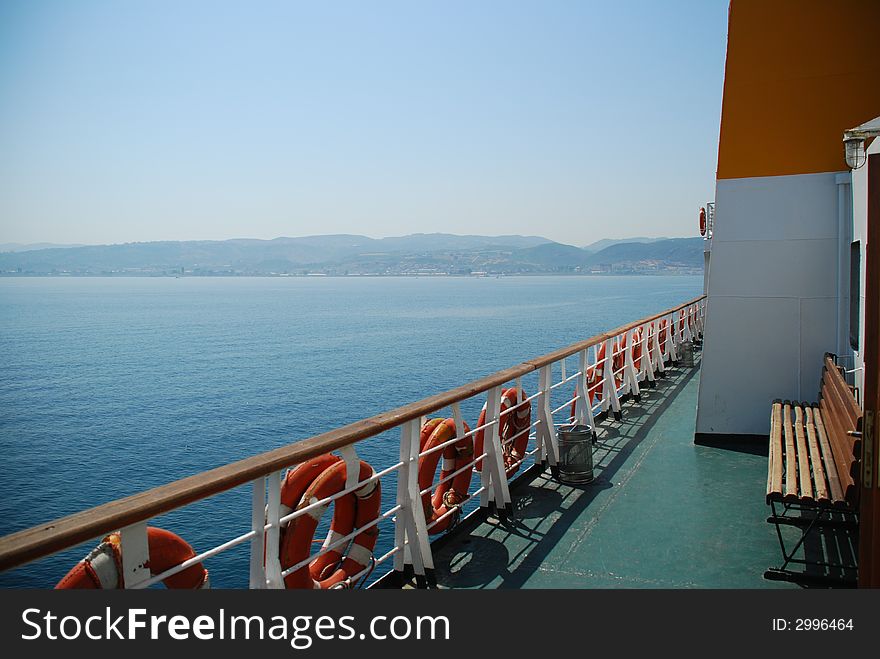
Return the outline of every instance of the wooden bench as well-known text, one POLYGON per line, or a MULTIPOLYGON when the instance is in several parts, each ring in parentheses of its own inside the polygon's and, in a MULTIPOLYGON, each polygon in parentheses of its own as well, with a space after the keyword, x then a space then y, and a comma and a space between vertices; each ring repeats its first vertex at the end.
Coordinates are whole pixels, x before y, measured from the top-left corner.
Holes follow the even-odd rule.
POLYGON ((771 507, 772 515, 766 520, 775 525, 784 561, 782 567, 766 570, 764 577, 770 579, 798 580, 804 576, 821 581, 850 581, 840 576, 830 576, 824 570, 817 575, 787 571, 788 564, 796 563, 834 569, 839 575, 855 569, 855 551, 849 561, 833 562, 793 558, 813 530, 825 527, 837 527, 851 539, 857 528, 861 445, 862 411, 832 354, 825 353, 818 404, 776 400, 772 405, 766 502, 771 507), (802 537, 790 551, 786 550, 781 524, 801 527, 802 537))

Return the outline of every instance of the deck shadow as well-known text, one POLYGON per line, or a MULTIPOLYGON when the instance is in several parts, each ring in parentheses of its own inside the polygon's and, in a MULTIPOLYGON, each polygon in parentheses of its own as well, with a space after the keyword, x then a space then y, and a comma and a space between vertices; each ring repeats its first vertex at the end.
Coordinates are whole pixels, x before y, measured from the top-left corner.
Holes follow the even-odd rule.
MULTIPOLYGON (((441 587, 500 588, 521 588, 541 567, 552 551, 567 539, 571 541, 571 530, 591 506, 596 507, 588 527, 615 496, 607 493, 615 487, 614 482, 634 453, 650 435, 659 419, 699 370, 699 361, 692 370, 667 369, 667 376, 657 381, 656 388, 643 389, 640 401, 630 400, 623 405, 624 419, 618 422, 610 416, 596 425, 599 435, 594 454, 596 477, 591 483, 583 485, 566 485, 552 479, 547 471, 540 472, 529 480, 512 488, 513 514, 506 517, 487 516, 483 522, 448 538, 436 548, 434 559, 437 582, 441 587)), ((640 461, 631 467, 631 471, 638 468, 640 461)))

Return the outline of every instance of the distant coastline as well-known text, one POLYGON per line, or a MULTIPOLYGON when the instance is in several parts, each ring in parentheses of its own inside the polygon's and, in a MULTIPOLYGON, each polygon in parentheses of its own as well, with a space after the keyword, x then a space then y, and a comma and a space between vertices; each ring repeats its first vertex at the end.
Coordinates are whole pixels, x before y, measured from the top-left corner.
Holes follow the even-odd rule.
POLYGON ((694 276, 703 274, 702 268, 672 268, 665 270, 652 272, 646 271, 574 272, 546 272, 477 274, 427 273, 371 274, 332 274, 316 273, 300 274, 278 273, 226 273, 204 274, 141 273, 131 272, 107 273, 71 273, 67 272, 49 273, 24 273, 4 272, 0 273, 0 278, 12 279, 17 278, 295 278, 299 279, 312 278, 343 278, 356 279, 399 278, 497 278, 520 277, 598 277, 631 276, 661 277, 694 276))
POLYGON ((585 247, 568 245, 537 236, 462 236, 450 234, 415 234, 407 236, 377 239, 354 235, 335 235, 265 240, 243 239, 220 241, 171 241, 78 246, 25 249, 0 253, 0 276, 184 277, 189 276, 221 277, 240 276, 289 277, 327 276, 346 277, 486 277, 536 275, 602 276, 607 275, 691 275, 703 272, 703 240, 699 238, 639 238, 619 240, 603 239, 585 247))

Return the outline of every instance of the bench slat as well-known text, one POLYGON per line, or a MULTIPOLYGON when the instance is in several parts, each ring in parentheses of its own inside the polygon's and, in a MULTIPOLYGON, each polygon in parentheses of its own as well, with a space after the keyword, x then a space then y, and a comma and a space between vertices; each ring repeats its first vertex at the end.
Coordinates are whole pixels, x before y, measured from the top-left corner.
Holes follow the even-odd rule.
MULTIPOLYGON (((834 373, 826 373, 823 377, 824 385, 821 394, 821 399, 827 399, 831 409, 837 420, 842 433, 838 441, 846 451, 852 454, 854 460, 858 460, 861 454, 861 440, 850 435, 848 431, 861 431, 862 423, 862 414, 848 386, 843 379, 842 375, 835 369, 834 373)), ((856 468, 851 468, 852 475, 857 478, 856 468)))
POLYGON ((819 444, 824 464, 824 468, 833 501, 844 501, 844 496, 843 491, 834 462, 833 453, 827 435, 822 415, 819 407, 814 405, 812 409, 819 444))
POLYGON ((855 399, 849 386, 839 368, 834 362, 831 357, 825 356, 825 374, 829 375, 829 378, 840 397, 842 406, 846 411, 851 420, 851 425, 857 430, 861 430, 862 411, 855 399))
POLYGON ((852 467, 855 462, 855 457, 852 451, 852 438, 847 432, 844 419, 839 416, 838 410, 831 405, 825 397, 818 402, 823 413, 823 420, 839 471, 841 475, 841 484, 845 482, 844 473, 851 478, 854 476, 852 467))
POLYGON ((767 502, 781 498, 783 469, 782 426, 781 420, 782 416, 782 401, 777 401, 772 404, 769 450, 768 482, 767 487, 767 502))
POLYGON ((807 442, 809 447, 810 461, 812 469, 813 479, 816 488, 815 497, 817 501, 823 504, 830 504, 829 491, 825 471, 823 466, 814 417, 813 408, 805 403, 804 408, 806 427, 807 442))
POLYGON ((783 431, 785 450, 785 491, 784 500, 789 501, 798 501, 797 461, 794 436, 791 419, 791 402, 785 401, 783 405, 783 431))
POLYGON ((798 477, 800 488, 800 499, 809 501, 813 501, 813 492, 809 461, 810 457, 807 448, 804 426, 803 410, 801 404, 793 404, 794 418, 794 426, 797 451, 798 473, 798 477))
POLYGON ((854 489, 854 480, 851 472, 854 460, 848 445, 841 442, 842 430, 839 424, 839 420, 830 409, 826 400, 822 399, 819 403, 822 419, 833 456, 834 464, 845 500, 850 500, 854 489))
POLYGON ((828 403, 830 409, 842 428, 856 428, 858 424, 858 414, 854 414, 851 408, 845 401, 849 395, 848 391, 841 391, 840 386, 840 378, 839 373, 832 373, 826 370, 823 379, 823 386, 820 398, 828 403))

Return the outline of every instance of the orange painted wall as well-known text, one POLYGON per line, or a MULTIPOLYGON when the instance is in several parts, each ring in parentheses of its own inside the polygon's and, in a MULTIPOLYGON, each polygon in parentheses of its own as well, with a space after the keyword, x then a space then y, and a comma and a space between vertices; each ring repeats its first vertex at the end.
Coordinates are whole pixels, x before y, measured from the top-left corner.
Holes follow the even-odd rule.
POLYGON ((842 171, 847 169, 841 140, 843 131, 880 115, 880 0, 731 0, 717 175, 721 179, 842 171))

